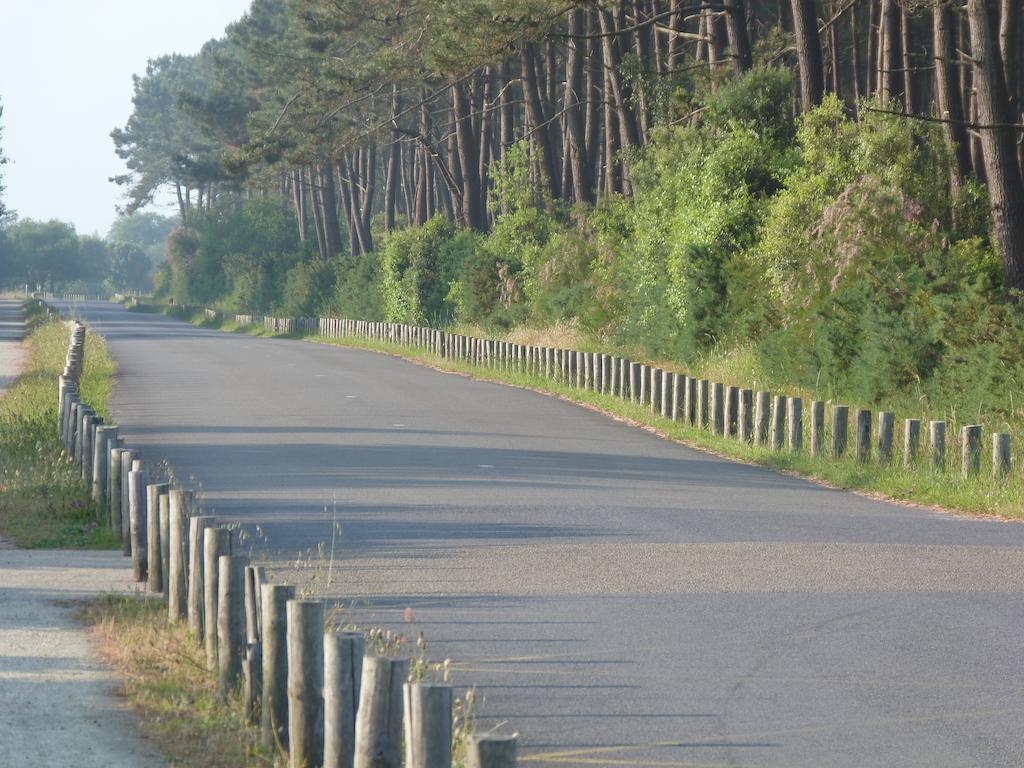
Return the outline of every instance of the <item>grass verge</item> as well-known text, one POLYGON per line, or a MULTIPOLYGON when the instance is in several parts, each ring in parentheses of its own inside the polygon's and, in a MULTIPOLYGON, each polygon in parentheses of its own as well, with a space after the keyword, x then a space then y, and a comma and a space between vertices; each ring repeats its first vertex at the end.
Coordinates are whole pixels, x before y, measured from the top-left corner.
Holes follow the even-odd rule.
MULTIPOLYGON (((1024 486, 1016 476, 998 480, 992 479, 991 455, 983 442, 980 476, 965 480, 960 475, 959 422, 952 419, 947 426, 947 468, 945 472, 931 471, 923 458, 915 467, 903 468, 898 447, 891 466, 882 466, 873 462, 858 464, 852 454, 852 443, 847 456, 837 460, 827 456, 813 457, 808 450, 779 452, 716 435, 694 426, 665 419, 645 407, 613 396, 582 390, 543 378, 522 373, 486 368, 441 358, 424 350, 358 338, 339 338, 292 334, 289 338, 300 338, 319 343, 365 349, 398 356, 440 370, 543 392, 598 410, 616 419, 649 429, 669 439, 725 457, 799 475, 834 487, 878 497, 966 514, 1016 520, 1024 520, 1024 486)), ((276 336, 262 328, 240 327, 232 321, 208 319, 202 311, 186 311, 172 308, 165 313, 206 327, 261 336, 276 336)), ((163 311, 159 305, 140 305, 140 311, 163 311)), ((927 427, 925 423, 923 430, 922 456, 926 453, 927 427)), ((826 429, 824 445, 831 445, 831 431, 826 429)), ((990 427, 986 426, 983 440, 990 440, 990 427)), ((809 435, 804 435, 804 446, 809 444, 809 435)), ((896 439, 901 439, 899 420, 896 439)), ((805 433, 809 415, 805 414, 805 433)))
MULTIPOLYGON (((75 467, 65 460, 57 431, 57 380, 63 369, 68 342, 68 328, 63 322, 45 320, 45 310, 31 303, 27 312, 31 329, 26 341, 28 360, 24 371, 0 401, 0 536, 24 548, 117 548, 121 544, 109 531, 97 525, 95 507, 75 467)), ((83 398, 105 417, 115 368, 102 337, 87 333, 85 363, 81 386, 83 398)))
POLYGON ((207 670, 204 651, 194 640, 183 624, 168 624, 166 602, 128 595, 105 597, 82 605, 79 616, 95 636, 100 656, 116 670, 124 681, 123 693, 142 717, 144 730, 163 752, 171 766, 203 766, 207 768, 273 767, 286 765, 282 759, 267 753, 258 743, 258 732, 245 723, 240 700, 221 700, 215 675, 207 670))

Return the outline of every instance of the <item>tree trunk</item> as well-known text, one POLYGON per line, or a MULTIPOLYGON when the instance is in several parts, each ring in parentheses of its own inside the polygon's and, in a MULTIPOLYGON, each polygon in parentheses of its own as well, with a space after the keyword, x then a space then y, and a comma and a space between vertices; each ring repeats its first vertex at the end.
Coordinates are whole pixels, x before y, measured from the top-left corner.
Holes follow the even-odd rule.
POLYGON ((895 0, 881 0, 879 27, 878 60, 878 83, 879 95, 883 103, 899 101, 902 80, 900 76, 901 61, 900 52, 900 10, 895 0))
POLYGON ((307 221, 306 206, 307 196, 303 176, 301 169, 297 169, 292 172, 292 184, 293 202, 296 216, 298 235, 301 242, 305 242, 307 235, 307 221))
POLYGON ((456 82, 452 84, 453 104, 453 117, 455 121, 456 142, 462 182, 462 214, 465 226, 478 231, 484 231, 480 207, 479 148, 477 138, 473 130, 471 109, 465 84, 456 82))
POLYGON ((1004 283, 1007 288, 1024 290, 1024 188, 1016 155, 1016 131, 1005 124, 1013 121, 1008 111, 1009 102, 997 38, 997 30, 992 21, 999 18, 996 0, 967 0, 967 11, 971 44, 971 55, 979 123, 984 127, 979 130, 980 135, 992 216, 993 238, 1004 262, 1004 283))
POLYGON ((536 53, 534 44, 530 43, 521 48, 522 85, 527 117, 531 130, 531 134, 540 151, 541 157, 541 169, 552 197, 558 198, 560 193, 558 167, 553 139, 541 101, 541 84, 538 79, 535 65, 536 53))
POLYGON ((735 73, 741 75, 753 66, 751 47, 747 31, 745 5, 743 0, 725 0, 727 34, 732 57, 732 62, 735 73))
POLYGON ((824 78, 821 46, 817 23, 816 3, 812 0, 791 0, 800 74, 801 99, 803 111, 809 111, 820 103, 824 93, 824 78))
POLYGON ((569 38, 567 42, 566 63, 566 75, 564 99, 564 119, 566 126, 568 153, 573 190, 576 201, 594 203, 592 179, 589 166, 586 137, 583 122, 584 116, 581 95, 583 87, 583 64, 582 47, 586 44, 576 38, 583 33, 584 25, 583 11, 576 10, 569 13, 569 38))
POLYGON ((957 76, 956 30, 954 12, 950 3, 945 2, 933 8, 933 43, 935 62, 935 82, 936 104, 939 117, 950 122, 943 124, 945 138, 954 154, 955 163, 952 173, 951 186, 954 191, 959 189, 963 178, 971 171, 969 140, 964 122, 964 111, 957 76))
MULTIPOLYGON (((385 185, 384 218, 384 225, 385 231, 389 232, 395 228, 395 214, 400 176, 400 166, 401 160, 399 140, 400 136, 397 127, 393 127, 389 151, 385 185)), ((397 83, 392 85, 392 123, 396 120, 400 109, 397 83)))

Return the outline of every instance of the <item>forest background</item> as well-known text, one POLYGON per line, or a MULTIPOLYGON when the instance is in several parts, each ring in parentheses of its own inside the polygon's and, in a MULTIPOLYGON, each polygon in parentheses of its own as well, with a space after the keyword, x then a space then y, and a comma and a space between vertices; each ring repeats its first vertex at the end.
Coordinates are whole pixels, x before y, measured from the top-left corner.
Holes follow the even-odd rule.
POLYGON ((1017 393, 1024 382, 1024 118, 1024 11, 1019 0, 778 0, 572 2, 557 0, 256 0, 247 14, 194 56, 161 55, 135 81, 134 113, 111 137, 124 162, 125 216, 114 227, 149 231, 95 243, 58 230, 63 225, 8 219, 0 234, 0 282, 53 288, 103 283, 108 290, 153 288, 159 297, 246 313, 354 318, 481 328, 491 333, 616 350, 769 388, 785 384, 862 402, 917 403, 930 410, 1022 416, 1017 393), (143 211, 161 190, 172 189, 179 208, 174 223, 143 211))

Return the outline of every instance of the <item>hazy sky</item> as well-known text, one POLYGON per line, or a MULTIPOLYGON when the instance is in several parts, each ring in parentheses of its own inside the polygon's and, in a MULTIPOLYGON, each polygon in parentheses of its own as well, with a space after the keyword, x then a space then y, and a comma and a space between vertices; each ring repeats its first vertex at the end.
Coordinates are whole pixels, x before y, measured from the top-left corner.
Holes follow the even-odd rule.
MULTIPOLYGON (((115 217, 122 191, 107 179, 125 171, 108 134, 115 126, 123 126, 131 112, 132 74, 143 74, 147 60, 166 53, 193 53, 248 9, 248 0, 0 0, 0 99, 4 108, 0 141, 10 163, 3 167, 6 203, 23 218, 58 219, 73 222, 82 234, 104 234, 115 217)), ((172 207, 153 209, 171 215, 172 207)))

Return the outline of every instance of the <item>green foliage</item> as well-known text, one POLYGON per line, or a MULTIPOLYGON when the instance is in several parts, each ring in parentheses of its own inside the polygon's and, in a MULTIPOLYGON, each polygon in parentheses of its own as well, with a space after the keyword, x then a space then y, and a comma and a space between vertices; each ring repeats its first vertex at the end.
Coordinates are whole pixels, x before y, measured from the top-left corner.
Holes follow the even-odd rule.
POLYGON ((381 294, 386 319, 393 322, 447 324, 455 315, 455 303, 449 300, 451 283, 455 282, 465 262, 475 252, 478 236, 468 231, 457 231, 446 217, 437 216, 422 226, 394 231, 385 237, 380 254, 381 274, 381 294))
POLYGON ((329 263, 316 259, 311 261, 298 263, 287 272, 280 311, 284 315, 290 317, 309 317, 316 316, 318 310, 329 303, 334 283, 334 271, 329 263))
POLYGON ((334 261, 335 281, 335 291, 323 311, 339 317, 356 318, 371 321, 382 321, 385 317, 382 295, 380 268, 377 253, 371 252, 354 257, 339 257, 334 261))

